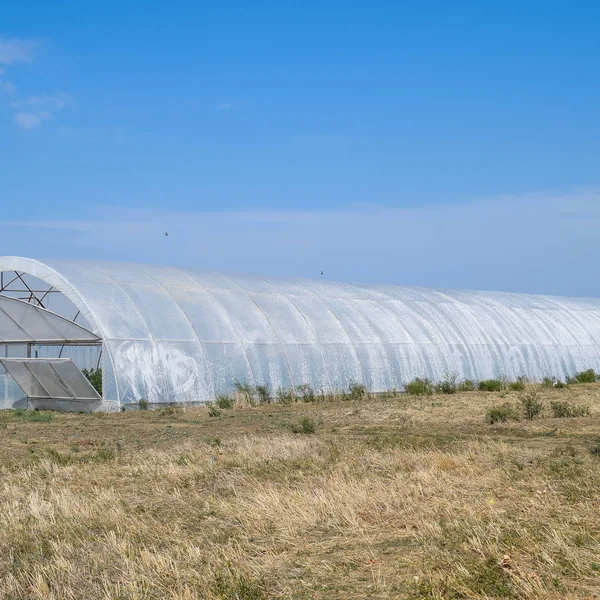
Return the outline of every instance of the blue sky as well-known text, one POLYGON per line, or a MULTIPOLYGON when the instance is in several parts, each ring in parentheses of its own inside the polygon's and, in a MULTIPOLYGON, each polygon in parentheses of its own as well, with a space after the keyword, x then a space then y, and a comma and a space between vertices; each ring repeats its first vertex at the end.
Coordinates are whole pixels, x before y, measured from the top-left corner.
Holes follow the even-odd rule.
POLYGON ((34 2, 2 3, 0 18, 0 254, 149 261, 312 277, 324 270, 332 279, 600 296, 597 264, 600 247, 600 4, 589 2, 301 2, 210 3, 34 2))

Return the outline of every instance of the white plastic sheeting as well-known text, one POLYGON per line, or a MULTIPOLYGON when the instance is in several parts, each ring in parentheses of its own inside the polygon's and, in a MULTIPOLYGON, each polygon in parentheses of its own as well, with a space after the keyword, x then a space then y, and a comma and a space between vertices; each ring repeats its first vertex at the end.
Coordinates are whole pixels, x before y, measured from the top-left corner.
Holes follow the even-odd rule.
POLYGON ((29 303, 6 296, 0 294, 0 344, 5 342, 16 343, 65 343, 69 342, 86 343, 94 343, 99 341, 97 336, 78 325, 54 313, 29 303))
POLYGON ((5 369, 23 391, 27 398, 31 399, 79 401, 87 402, 102 400, 86 378, 70 359, 4 358, 0 358, 0 365, 5 369))
POLYGON ((353 382, 362 382, 372 391, 399 389, 416 376, 439 380, 450 374, 469 379, 563 376, 588 368, 600 369, 600 300, 482 292, 462 292, 388 286, 354 285, 317 280, 295 280, 162 266, 76 261, 38 261, 22 258, 0 257, 0 271, 16 270, 40 278, 63 292, 82 313, 93 332, 104 340, 104 398, 119 403, 137 403, 142 397, 151 402, 202 402, 231 391, 235 380, 284 388, 307 383, 320 390, 341 390, 353 382))

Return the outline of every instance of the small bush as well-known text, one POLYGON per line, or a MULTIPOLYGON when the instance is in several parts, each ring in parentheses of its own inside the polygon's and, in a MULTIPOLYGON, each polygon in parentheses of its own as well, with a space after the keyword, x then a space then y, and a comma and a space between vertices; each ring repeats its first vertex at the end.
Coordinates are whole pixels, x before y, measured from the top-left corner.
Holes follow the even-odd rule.
POLYGON ((102 368, 96 369, 92 368, 91 370, 86 369, 82 369, 82 372, 87 379, 88 379, 90 383, 96 390, 101 397, 102 395, 102 368))
POLYGON ((350 383, 349 388, 349 396, 351 400, 361 400, 365 396, 366 392, 366 386, 361 383, 350 383))
POLYGON ((406 384, 405 389, 406 393, 412 395, 431 395, 434 390, 434 385, 427 379, 423 379, 417 378, 412 381, 406 384))
POLYGON ((316 397, 315 392, 310 384, 302 384, 297 386, 296 387, 296 393, 299 399, 304 402, 316 402, 316 397))
POLYGON ((476 387, 476 385, 474 381, 470 380, 465 380, 461 382, 460 382, 457 387, 457 391, 464 392, 470 392, 475 391, 476 387))
POLYGON ((489 392, 497 392, 502 391, 504 386, 501 380, 490 379, 488 380, 484 380, 479 383, 479 390, 489 392))
POLYGON ((276 393, 276 401, 281 404, 289 404, 293 403, 296 399, 295 395, 293 390, 289 389, 279 388, 276 393))
POLYGON ((139 400, 138 404, 139 410, 148 410, 149 405, 148 400, 147 400, 143 398, 139 400))
POLYGON ((209 417, 218 417, 221 415, 221 411, 217 408, 213 406, 211 406, 210 405, 208 415, 209 413, 209 417))
POLYGON ((576 373, 574 376, 567 376, 567 384, 574 384, 593 383, 597 380, 597 376, 593 368, 576 373))
POLYGON ((258 402, 261 404, 267 404, 271 403, 272 399, 269 387, 268 385, 257 385, 255 388, 255 392, 258 398, 258 402))
POLYGON ((311 434, 315 433, 316 429, 316 424, 314 420, 309 417, 305 416, 300 419, 298 423, 292 425, 292 431, 297 434, 311 434))
POLYGON ((234 400, 230 396, 222 394, 223 395, 218 395, 215 401, 216 406, 221 409, 232 409, 234 406, 234 400))
POLYGON ((520 377, 515 381, 509 382, 508 385, 508 389, 511 391, 524 391, 526 383, 524 378, 520 377))
POLYGON ((551 388, 555 386, 557 380, 553 377, 544 377, 542 381, 542 387, 551 388))
POLYGON ((519 400, 520 400, 522 410, 525 418, 530 420, 541 414, 544 408, 543 403, 538 400, 537 396, 537 392, 531 391, 520 396, 519 400))
POLYGON ((550 407, 555 418, 560 418, 581 417, 589 415, 589 408, 584 405, 576 405, 563 401, 551 401, 550 407))
POLYGON ((489 409, 486 415, 486 421, 490 424, 494 424, 498 422, 506 422, 514 420, 515 421, 519 420, 519 413, 513 405, 507 402, 489 409))
POLYGON ((438 383, 435 387, 436 392, 442 394, 454 394, 457 390, 456 375, 448 375, 444 380, 438 383))
POLYGON ((554 387, 558 389, 562 389, 567 387, 567 383, 566 383, 561 380, 556 380, 554 387))
POLYGON ((234 383, 234 387, 237 393, 244 394, 252 395, 254 390, 252 386, 245 382, 240 382, 239 380, 235 380, 234 383))

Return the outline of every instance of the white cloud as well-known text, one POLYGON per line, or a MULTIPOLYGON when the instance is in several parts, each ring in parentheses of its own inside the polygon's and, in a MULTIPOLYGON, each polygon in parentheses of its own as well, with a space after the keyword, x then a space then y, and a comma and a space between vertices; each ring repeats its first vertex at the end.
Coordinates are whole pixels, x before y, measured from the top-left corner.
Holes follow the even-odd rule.
POLYGON ((42 114, 18 112, 14 115, 14 119, 15 123, 24 128, 29 130, 34 129, 42 124, 44 120, 52 117, 47 113, 42 114))
POLYGON ((35 40, 13 39, 4 38, 0 37, 0 65, 10 65, 21 62, 29 63, 33 61, 39 51, 41 46, 39 42, 35 40))
POLYGON ((25 129, 31 130, 41 126, 43 122, 54 118, 56 112, 62 110, 68 106, 70 102, 70 97, 65 94, 53 95, 31 96, 24 100, 14 100, 11 104, 13 108, 17 111, 14 116, 15 123, 25 129))
MULTIPOLYGON (((0 80, 0 101, 2 97, 10 99, 10 107, 14 112, 13 117, 15 124, 27 130, 37 129, 46 121, 53 119, 56 113, 66 108, 71 102, 69 95, 62 93, 52 95, 48 94, 31 95, 25 98, 19 97, 16 85, 9 80, 0 80)), ((35 40, 9 39, 0 37, 0 65, 10 66, 19 63, 29 63, 35 59, 41 47, 39 42, 35 40)), ((4 74, 5 69, 0 69, 0 74, 4 74)))

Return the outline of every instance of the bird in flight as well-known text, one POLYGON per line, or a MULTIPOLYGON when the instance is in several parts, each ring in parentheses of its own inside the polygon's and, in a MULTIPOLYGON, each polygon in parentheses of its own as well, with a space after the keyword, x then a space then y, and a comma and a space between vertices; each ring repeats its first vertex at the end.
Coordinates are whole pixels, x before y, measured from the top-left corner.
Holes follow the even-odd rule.
POLYGON ((168 235, 168 231, 167 233, 166 231, 164 235, 168 237, 169 233, 168 235))

